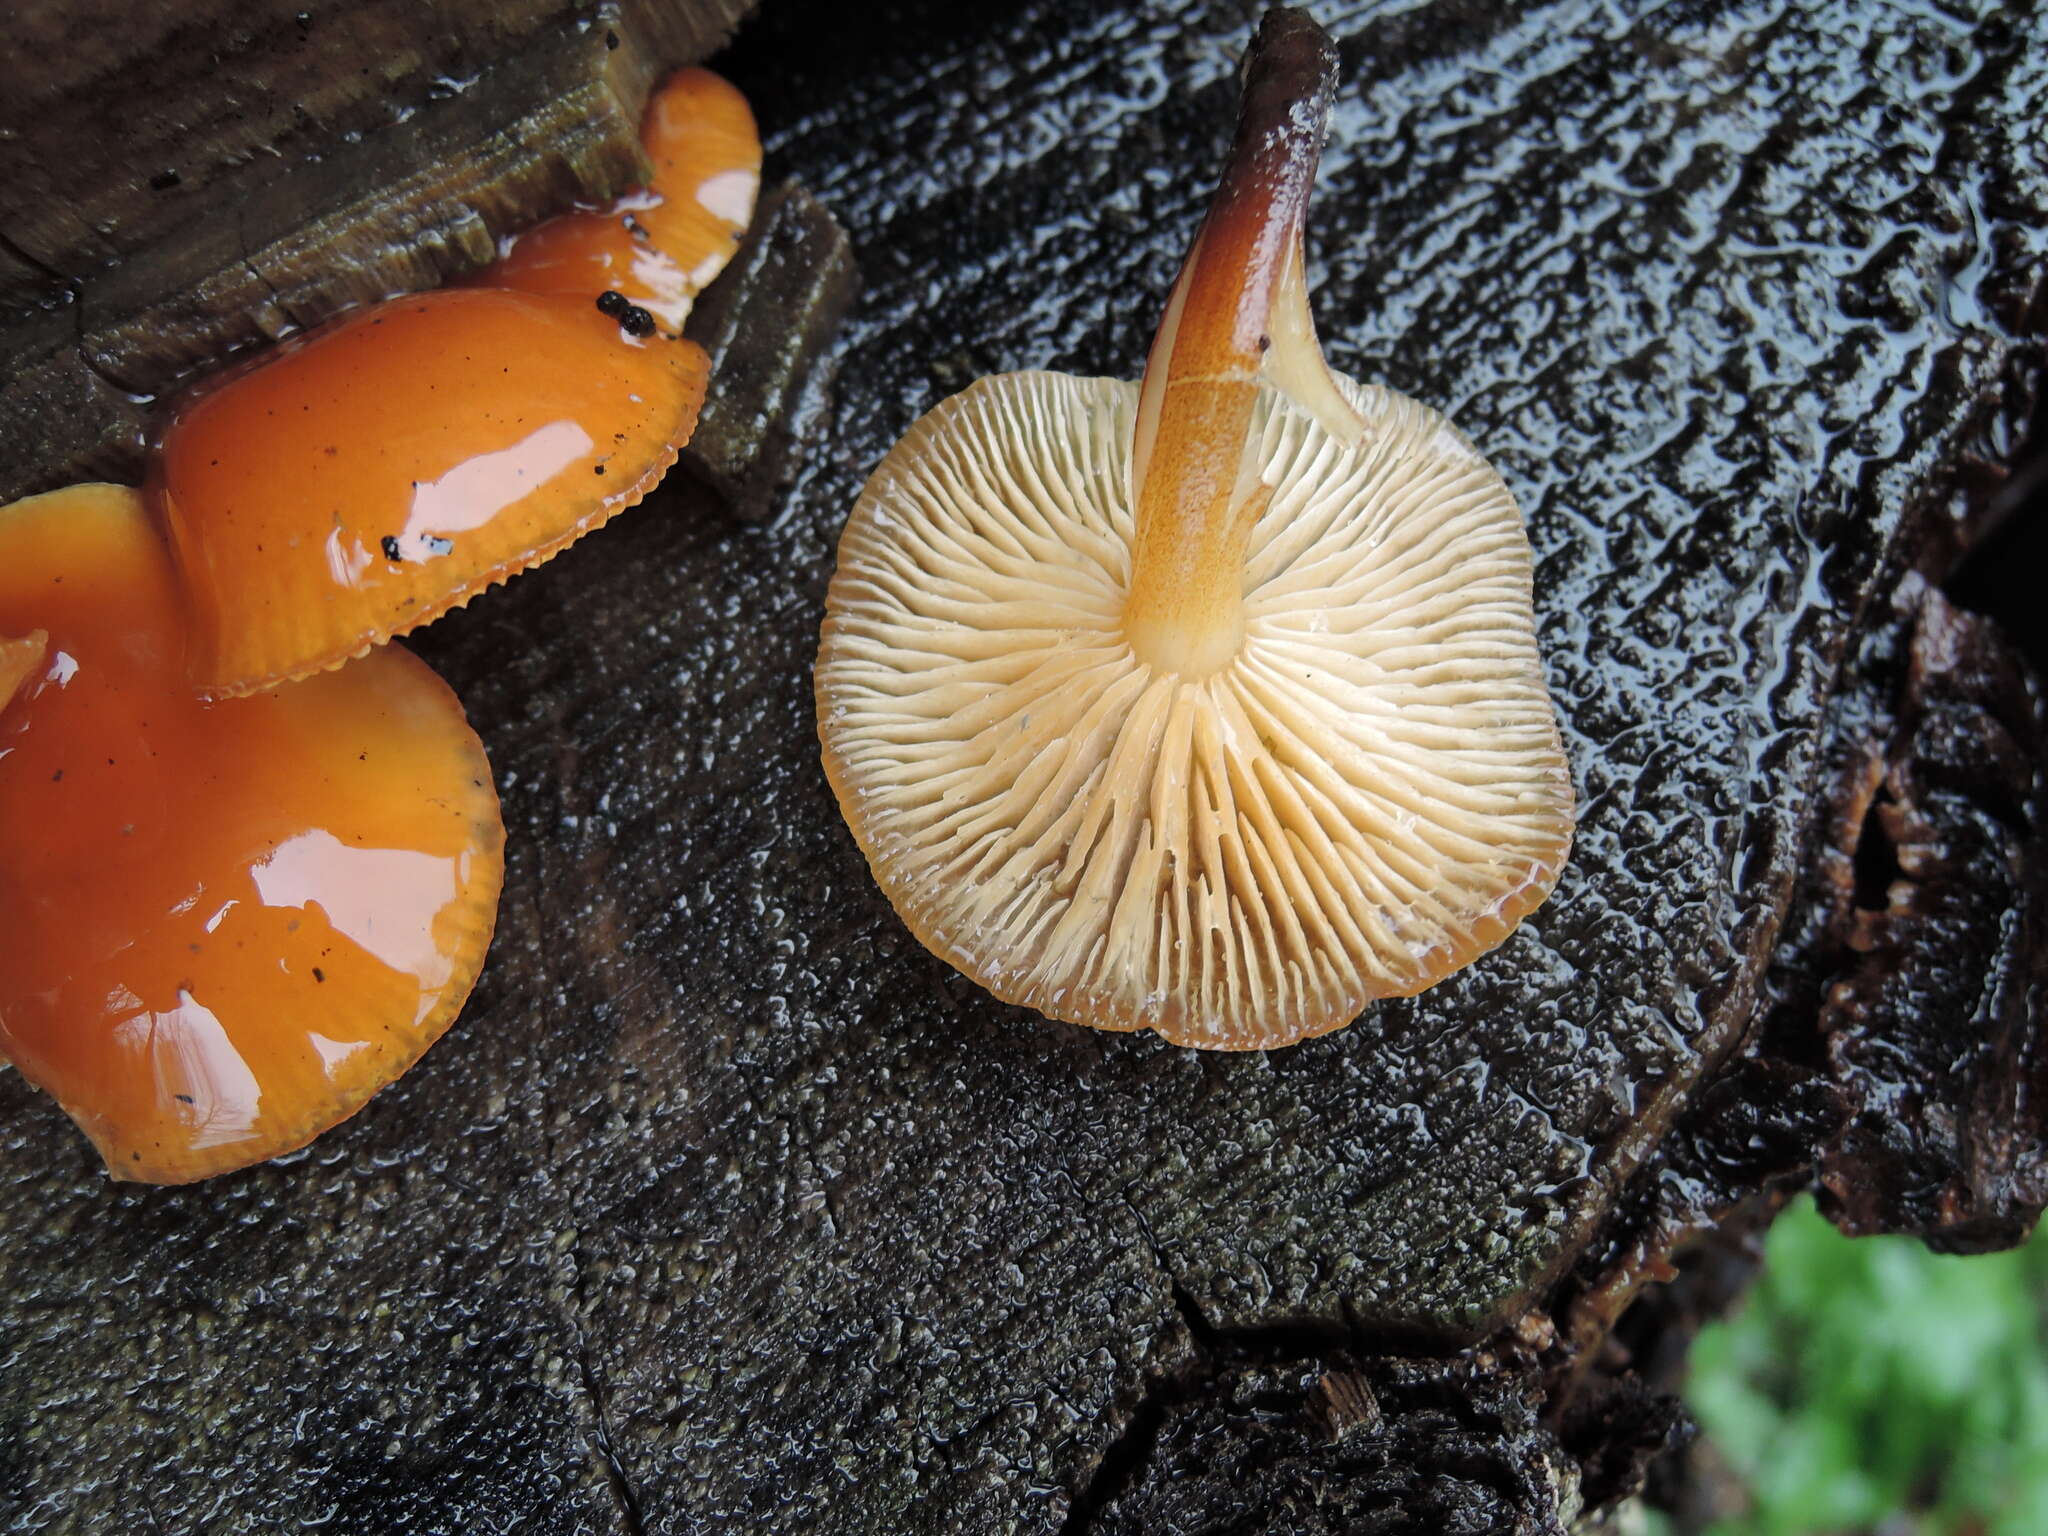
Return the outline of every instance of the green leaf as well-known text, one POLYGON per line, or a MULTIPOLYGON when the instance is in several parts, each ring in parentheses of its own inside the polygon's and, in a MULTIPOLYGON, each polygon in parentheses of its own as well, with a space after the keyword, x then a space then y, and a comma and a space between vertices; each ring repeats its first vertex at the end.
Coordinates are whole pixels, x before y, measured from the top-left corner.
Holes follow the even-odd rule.
POLYGON ((2004 1255, 1940 1257, 1909 1238, 1845 1239, 1803 1198, 1786 1211, 1769 1233, 1763 1277, 1737 1315, 1704 1331, 1695 1346, 1687 1395, 1695 1414, 1755 1496, 1751 1515, 1716 1526, 1714 1536, 1802 1536, 1872 1528, 1953 1536, 1982 1530, 1993 1536, 2037 1536, 2048 1531, 2048 1358, 2044 1358, 2040 1296, 2048 1286, 2048 1239, 2004 1255))

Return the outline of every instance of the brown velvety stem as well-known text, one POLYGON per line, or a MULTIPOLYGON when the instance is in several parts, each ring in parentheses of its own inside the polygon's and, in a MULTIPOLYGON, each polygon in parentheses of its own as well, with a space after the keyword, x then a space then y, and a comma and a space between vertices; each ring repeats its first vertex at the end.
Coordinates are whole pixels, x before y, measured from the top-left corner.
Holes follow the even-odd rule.
POLYGON ((1336 431, 1355 420, 1323 369, 1307 314, 1301 250, 1302 232, 1335 86, 1337 57, 1329 37, 1302 10, 1278 9, 1268 12, 1246 58, 1237 134, 1225 171, 1173 291, 1148 361, 1134 436, 1132 474, 1138 525, 1124 627, 1139 655, 1149 663, 1199 677, 1228 662, 1241 640, 1241 580, 1251 487, 1243 483, 1248 433, 1260 381, 1279 382, 1336 431), (1285 369, 1271 368, 1276 345, 1290 352, 1285 369))

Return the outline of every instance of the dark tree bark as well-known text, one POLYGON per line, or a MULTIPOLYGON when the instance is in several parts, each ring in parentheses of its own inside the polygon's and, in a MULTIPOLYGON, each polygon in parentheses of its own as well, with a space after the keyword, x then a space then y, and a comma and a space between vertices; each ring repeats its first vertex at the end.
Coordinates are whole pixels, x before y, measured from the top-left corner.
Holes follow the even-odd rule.
POLYGON ((1247 7, 1171 0, 1134 11, 1056 0, 981 7, 769 5, 724 63, 756 100, 777 172, 798 175, 850 230, 868 287, 835 352, 836 401, 772 524, 746 527, 679 488, 420 639, 466 700, 498 768, 513 841, 498 946, 470 1011, 412 1074, 302 1156, 188 1191, 110 1187, 52 1105, 12 1081, 0 1089, 0 1507, 14 1530, 100 1529, 146 1500, 164 1529, 254 1530, 294 1518, 380 1531, 1554 1531, 1627 1493, 1684 1428, 1668 1392, 1688 1329, 1738 1282, 1743 1237, 1816 1177, 1843 1221, 1974 1247, 2017 1239, 2041 1201, 2042 695, 1993 629, 1934 590, 2010 458, 2043 358, 2048 26, 2034 5, 1748 4, 1323 6, 1346 66, 1310 237, 1320 327, 1336 364, 1445 407, 1500 465, 1529 517, 1546 660, 1583 801, 1576 855, 1555 897, 1502 948, 1439 989, 1284 1053, 1222 1058, 1053 1025, 992 1002, 911 941, 872 884, 818 771, 808 670, 838 529, 868 469, 922 410, 985 371, 1042 366, 1133 376, 1229 132, 1247 7))

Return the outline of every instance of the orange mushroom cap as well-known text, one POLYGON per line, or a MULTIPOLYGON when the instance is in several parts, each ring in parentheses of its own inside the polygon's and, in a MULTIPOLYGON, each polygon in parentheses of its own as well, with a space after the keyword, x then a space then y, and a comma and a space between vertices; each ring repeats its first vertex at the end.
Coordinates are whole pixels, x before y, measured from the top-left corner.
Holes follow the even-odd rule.
MULTIPOLYGON (((179 1183, 239 1168, 306 1144, 408 1068, 455 1017, 474 983, 490 940, 502 878, 503 829, 487 762, 452 693, 421 661, 397 647, 260 697, 205 704, 185 684, 186 628, 170 564, 134 491, 92 484, 0 507, 0 633, 46 632, 0 722, 0 1046, 28 1079, 52 1093, 94 1142, 115 1178, 179 1183)), ((29 655, 17 640, 0 657, 29 655)))
POLYGON ((368 307, 286 343, 178 401, 162 432, 148 491, 165 527, 193 613, 191 681, 209 697, 241 695, 333 666, 464 603, 490 585, 542 561, 640 499, 657 483, 691 433, 702 401, 709 362, 693 343, 629 338, 583 301, 503 291, 459 290, 420 294, 368 307))
POLYGON ((45 631, 36 630, 27 635, 9 639, 0 639, 0 710, 4 710, 20 688, 42 667, 46 654, 48 637, 45 631))
POLYGON ((650 98, 642 128, 642 143, 654 171, 649 184, 601 208, 586 209, 551 220, 511 238, 501 259, 465 280, 472 284, 591 298, 608 290, 646 311, 665 331, 679 332, 695 298, 724 268, 751 220, 760 182, 762 151, 754 119, 743 94, 711 71, 692 67, 672 75, 650 98))

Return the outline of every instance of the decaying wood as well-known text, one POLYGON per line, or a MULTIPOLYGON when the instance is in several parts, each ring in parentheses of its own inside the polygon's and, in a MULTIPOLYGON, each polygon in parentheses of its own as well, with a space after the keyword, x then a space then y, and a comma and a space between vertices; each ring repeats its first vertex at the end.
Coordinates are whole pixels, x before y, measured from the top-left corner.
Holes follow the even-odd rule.
POLYGON ((1545 1531, 1622 1495, 1681 1433, 1667 1355, 1739 1262, 1721 1251, 1818 1171, 1846 1218, 1974 1244, 2017 1236, 2037 1203, 2044 1100, 2001 1091, 2038 1070, 2042 842, 2039 693, 1985 625, 1936 596, 1939 542, 2010 447, 2042 365, 2048 190, 2033 106, 2048 90, 2048 29, 2037 6, 1711 0, 1653 10, 1333 4, 1347 71, 1310 238, 1320 328, 1338 365, 1443 406, 1500 464, 1529 516, 1545 652, 1584 806, 1574 861, 1554 899, 1497 952, 1440 989, 1285 1053, 1219 1058, 1053 1025, 994 1004, 909 940, 870 881, 817 768, 808 671, 836 534, 867 470, 924 408, 981 372, 1039 365, 1133 377, 1230 126, 1241 6, 1166 0, 1138 12, 1069 0, 867 14, 795 0, 766 8, 723 64, 755 99, 778 171, 798 176, 852 231, 868 287, 835 352, 835 409, 770 528, 703 516, 681 487, 430 631, 420 645, 461 691, 498 767, 512 837, 494 962, 468 1013, 416 1071, 303 1156, 191 1191, 110 1188, 53 1107, 13 1082, 0 1089, 0 1506, 15 1529, 102 1529, 145 1498, 165 1529, 253 1530, 289 1517, 355 1531, 1545 1531), (1959 935, 1992 986, 1959 998, 1929 933, 1959 935), (1929 1112, 1873 1124, 1903 1071, 1929 1112))
POLYGON ((619 0, 579 7, 548 0, 464 0, 428 7, 401 0, 307 6, 306 0, 225 0, 142 8, 112 0, 33 0, 0 19, 0 269, 0 500, 98 473, 131 478, 146 420, 135 396, 159 395, 196 367, 364 300, 427 287, 492 258, 498 238, 578 199, 609 197, 643 175, 637 121, 649 87, 666 69, 703 58, 728 39, 750 0, 619 0))
POLYGON ((789 182, 764 194, 752 226, 727 271, 696 301, 685 333, 707 349, 716 381, 681 461, 684 468, 716 493, 729 512, 746 521, 762 521, 780 510, 814 398, 828 383, 816 366, 826 354, 859 285, 849 240, 829 211, 799 185, 789 182))

